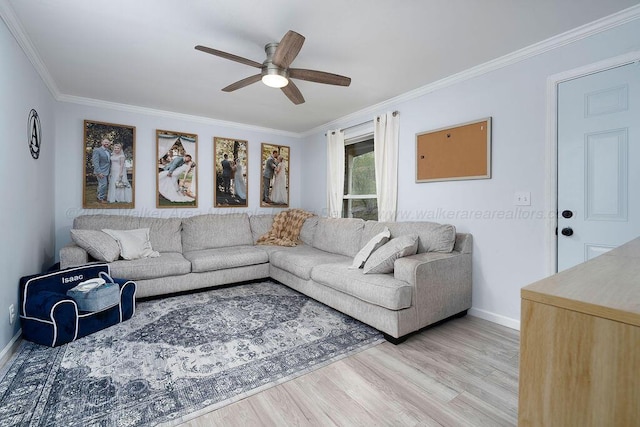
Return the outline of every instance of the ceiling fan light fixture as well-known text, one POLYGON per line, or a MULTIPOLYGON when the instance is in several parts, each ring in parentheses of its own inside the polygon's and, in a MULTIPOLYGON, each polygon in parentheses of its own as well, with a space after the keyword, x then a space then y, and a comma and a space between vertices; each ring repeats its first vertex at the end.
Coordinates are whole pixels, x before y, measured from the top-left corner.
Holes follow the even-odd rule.
POLYGON ((289 82, 287 76, 286 71, 280 69, 270 64, 266 69, 261 79, 264 84, 270 87, 277 88, 281 88, 286 86, 289 82))
POLYGON ((277 88, 281 88, 286 86, 289 82, 287 78, 283 76, 275 74, 271 75, 267 74, 262 77, 262 82, 266 85, 270 87, 277 88))

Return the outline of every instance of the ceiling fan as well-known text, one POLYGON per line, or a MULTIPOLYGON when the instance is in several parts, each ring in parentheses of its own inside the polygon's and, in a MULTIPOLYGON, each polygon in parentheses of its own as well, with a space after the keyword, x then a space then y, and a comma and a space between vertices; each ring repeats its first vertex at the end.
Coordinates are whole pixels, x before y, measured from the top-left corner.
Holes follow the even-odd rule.
POLYGON ((200 45, 196 45, 194 49, 260 69, 260 73, 240 80, 222 89, 222 91, 231 92, 262 80, 264 84, 271 87, 280 88, 287 97, 296 105, 304 103, 304 98, 298 88, 290 79, 297 79, 326 84, 342 86, 350 86, 351 78, 335 74, 314 70, 294 68, 289 67, 300 51, 305 40, 304 36, 290 30, 285 34, 280 43, 270 43, 265 46, 266 57, 265 61, 261 63, 225 52, 200 45))

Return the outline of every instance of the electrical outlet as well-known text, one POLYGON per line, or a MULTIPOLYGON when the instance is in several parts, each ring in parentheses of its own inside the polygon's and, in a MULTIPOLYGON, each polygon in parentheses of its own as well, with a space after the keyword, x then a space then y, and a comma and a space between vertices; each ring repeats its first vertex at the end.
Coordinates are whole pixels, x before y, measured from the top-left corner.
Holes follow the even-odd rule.
POLYGON ((514 195, 514 205, 519 206, 530 206, 531 204, 531 192, 517 191, 514 195))
POLYGON ((12 303, 9 307, 9 319, 11 326, 15 321, 16 316, 15 309, 15 308, 13 304, 12 303))

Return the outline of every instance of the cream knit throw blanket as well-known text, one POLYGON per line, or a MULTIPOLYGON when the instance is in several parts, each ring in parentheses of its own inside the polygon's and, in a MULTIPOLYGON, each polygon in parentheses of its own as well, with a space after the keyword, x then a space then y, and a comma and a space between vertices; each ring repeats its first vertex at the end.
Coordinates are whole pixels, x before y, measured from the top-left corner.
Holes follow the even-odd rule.
POLYGON ((300 232, 303 225, 306 219, 315 214, 299 209, 291 209, 278 213, 275 217, 270 231, 257 239, 257 244, 264 245, 295 246, 298 244, 300 232))

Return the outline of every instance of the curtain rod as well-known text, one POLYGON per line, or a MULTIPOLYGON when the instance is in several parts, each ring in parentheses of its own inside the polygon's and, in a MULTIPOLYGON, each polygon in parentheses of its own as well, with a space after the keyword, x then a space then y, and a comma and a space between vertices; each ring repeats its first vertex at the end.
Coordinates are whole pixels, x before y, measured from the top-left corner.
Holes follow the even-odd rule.
MULTIPOLYGON (((339 129, 342 131, 343 131, 360 126, 369 122, 371 120, 367 120, 367 121, 349 126, 345 128, 339 129)), ((399 111, 395 110, 397 111, 393 111, 392 115, 395 117, 395 116, 399 114, 399 111)), ((335 134, 335 131, 333 131, 332 134, 335 134)), ((325 132, 325 136, 327 135, 325 132)))

